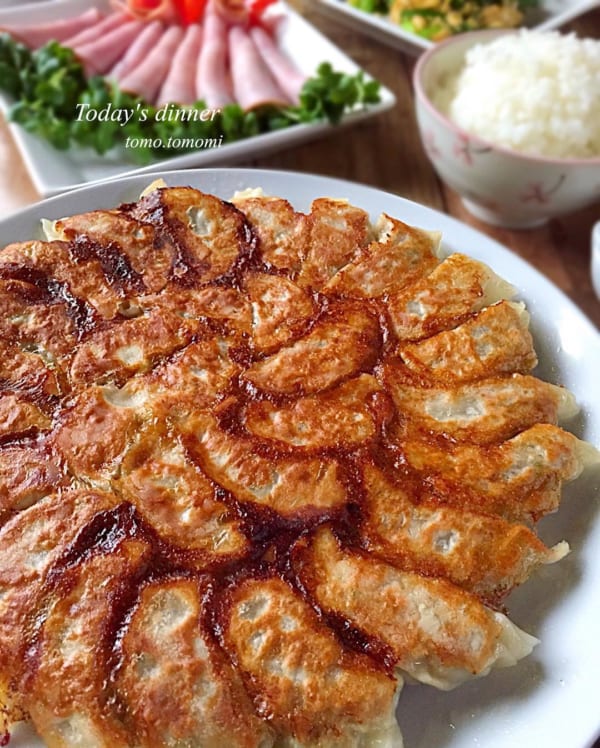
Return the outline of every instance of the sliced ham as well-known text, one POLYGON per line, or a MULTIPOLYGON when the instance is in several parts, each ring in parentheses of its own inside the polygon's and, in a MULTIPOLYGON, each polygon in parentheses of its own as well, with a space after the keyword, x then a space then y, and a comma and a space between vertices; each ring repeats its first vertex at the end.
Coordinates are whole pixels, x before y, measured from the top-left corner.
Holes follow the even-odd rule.
POLYGON ((245 111, 264 105, 272 104, 277 105, 291 103, 277 84, 262 59, 251 36, 238 26, 234 26, 229 31, 229 52, 234 94, 236 100, 245 111))
POLYGON ((75 17, 42 24, 36 24, 21 26, 14 25, 0 26, 0 30, 8 33, 30 48, 34 49, 42 46, 47 42, 51 40, 62 42, 90 27, 97 23, 103 17, 97 8, 91 8, 75 17))
POLYGON ((273 11, 266 15, 265 15, 260 18, 260 26, 264 28, 272 37, 276 37, 277 34, 280 28, 288 22, 288 16, 284 11, 273 11))
POLYGON ((187 27, 184 37, 175 54, 168 74, 161 88, 156 102, 158 106, 172 102, 182 104, 193 104, 196 100, 195 72, 202 42, 202 27, 196 23, 187 27))
POLYGON ((163 33, 164 27, 160 21, 154 21, 148 24, 145 24, 143 29, 131 44, 125 54, 114 66, 111 70, 108 76, 116 81, 120 81, 130 72, 143 61, 154 47, 163 33))
POLYGON ((111 13, 100 20, 72 36, 69 37, 63 42, 65 46, 72 48, 76 46, 80 46, 88 42, 93 41, 113 29, 130 21, 131 17, 123 13, 111 13))
POLYGON ((274 40, 266 30, 256 25, 250 32, 252 38, 265 64, 281 89, 293 103, 298 104, 300 92, 308 76, 300 72, 288 57, 283 53, 274 40))
POLYGON ((231 79, 228 71, 227 32, 226 23, 216 12, 213 6, 209 4, 206 10, 205 16, 203 41, 198 60, 196 80, 196 99, 203 99, 209 108, 217 109, 234 102, 231 79))
POLYGON ((106 73, 122 55, 140 32, 144 25, 142 21, 133 20, 123 25, 120 25, 95 40, 73 48, 76 53, 84 63, 85 70, 87 75, 106 73))
POLYGON ((184 32, 181 26, 170 26, 162 35, 150 54, 126 76, 121 79, 120 86, 123 90, 132 92, 139 95, 149 103, 153 103, 169 71, 175 52, 183 37, 184 32))

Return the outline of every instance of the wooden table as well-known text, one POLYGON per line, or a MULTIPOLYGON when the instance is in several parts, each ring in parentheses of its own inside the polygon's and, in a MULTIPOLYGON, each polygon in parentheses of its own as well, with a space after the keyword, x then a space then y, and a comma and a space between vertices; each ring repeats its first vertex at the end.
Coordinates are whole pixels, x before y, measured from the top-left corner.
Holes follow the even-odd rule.
MULTIPOLYGON (((358 126, 334 133, 330 137, 268 157, 259 158, 245 164, 250 166, 285 169, 329 175, 372 185, 451 214, 504 244, 538 268, 568 295, 596 324, 600 327, 600 303, 594 294, 589 276, 590 234, 593 223, 600 218, 600 203, 564 218, 553 220, 541 229, 518 231, 494 228, 470 216, 455 193, 441 184, 431 167, 420 143, 414 114, 411 75, 414 59, 348 29, 323 15, 304 0, 293 0, 297 8, 358 63, 395 93, 398 103, 393 110, 358 126)), ((39 199, 4 124, 0 122, 0 217, 39 199)), ((600 6, 565 27, 578 31, 580 35, 600 38, 600 6)))

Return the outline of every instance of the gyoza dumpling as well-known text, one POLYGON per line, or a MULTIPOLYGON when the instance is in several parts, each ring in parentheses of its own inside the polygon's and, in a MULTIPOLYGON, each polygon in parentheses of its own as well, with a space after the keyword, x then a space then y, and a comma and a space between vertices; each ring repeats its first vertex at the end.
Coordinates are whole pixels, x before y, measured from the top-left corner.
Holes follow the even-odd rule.
POLYGON ((489 267, 462 254, 454 253, 444 260, 428 275, 388 298, 386 308, 391 320, 394 332, 399 340, 418 340, 452 328, 469 317, 474 312, 503 299, 511 299, 515 294, 515 289, 508 283, 496 275, 489 267))
POLYGON ((453 688, 470 677, 486 675, 492 668, 512 665, 531 652, 537 640, 519 629, 504 615, 483 605, 478 598, 446 581, 404 571, 369 556, 363 552, 344 549, 328 528, 322 528, 304 548, 301 544, 296 558, 302 580, 323 610, 346 619, 361 631, 381 641, 388 647, 398 670, 416 680, 443 689, 453 688))
POLYGON ((232 666, 207 627, 203 602, 209 590, 210 578, 176 576, 144 586, 120 640, 122 663, 116 678, 117 691, 134 724, 137 745, 147 748, 169 747, 180 745, 197 745, 203 748, 268 748, 273 745, 274 735, 268 724, 258 716, 236 669, 232 666))
POLYGON ((384 385, 388 387, 397 409, 403 416, 395 437, 402 440, 419 433, 424 434, 431 433, 458 441, 485 444, 503 441, 540 422, 555 424, 573 416, 578 410, 573 396, 565 389, 528 375, 514 374, 507 376, 481 379, 471 383, 423 388, 407 384, 398 368, 389 365, 383 367, 382 377, 384 385))
POLYGON ((301 395, 314 393, 337 384, 373 364, 376 358, 376 352, 380 344, 381 336, 376 318, 369 312, 350 304, 338 305, 329 315, 320 319, 307 334, 288 346, 281 348, 278 352, 251 365, 244 374, 244 378, 259 389, 283 395, 301 395))
POLYGON ((340 294, 362 298, 380 297, 384 294, 393 294, 426 275, 440 262, 437 257, 441 236, 440 232, 430 232, 410 226, 383 213, 375 226, 376 239, 354 259, 340 269, 324 287, 324 293, 340 294))
POLYGON ((402 444, 402 453, 407 463, 417 471, 427 485, 430 499, 451 506, 500 515, 515 521, 534 521, 558 508, 563 481, 571 481, 578 477, 585 468, 600 464, 600 452, 590 444, 552 424, 536 424, 499 445, 481 445, 458 444, 441 447, 431 442, 409 440, 402 444))
POLYGON ((28 651, 19 685, 19 695, 23 706, 29 714, 38 733, 53 748, 111 748, 128 745, 131 736, 107 687, 111 670, 111 655, 120 600, 127 594, 136 577, 151 558, 151 547, 146 538, 127 530, 132 516, 126 505, 120 505, 97 520, 93 519, 83 531, 90 543, 83 545, 81 534, 59 564, 46 576, 38 603, 35 636, 28 651))
POLYGON ((402 680, 393 678, 366 656, 352 651, 341 645, 334 633, 287 583, 278 577, 261 577, 242 581, 228 590, 222 603, 222 642, 236 662, 246 685, 263 717, 268 719, 282 739, 278 745, 301 748, 401 748, 402 742, 394 711, 402 680))
POLYGON ((200 413, 188 426, 192 432, 185 442, 191 454, 207 476, 234 494, 238 501, 267 507, 286 517, 303 516, 344 504, 346 500, 340 465, 335 459, 317 456, 299 460, 292 456, 266 456, 253 449, 253 442, 248 438, 233 435, 222 427, 214 415, 200 413))
POLYGON ((378 431, 377 396, 382 390, 376 379, 370 375, 363 374, 325 392, 302 398, 295 399, 292 403, 278 405, 266 400, 252 401, 244 411, 245 426, 252 434, 287 445, 309 449, 346 446, 364 443, 374 438, 378 431))
POLYGON ((411 371, 433 381, 440 380, 448 383, 470 381, 485 377, 514 372, 529 373, 537 363, 532 338, 528 330, 529 316, 522 305, 511 302, 499 302, 470 317, 467 321, 450 330, 440 332, 422 341, 400 345, 399 355, 411 371))
POLYGON ((522 584, 539 565, 557 562, 568 552, 568 545, 563 542, 549 549, 539 539, 532 530, 523 525, 509 522, 500 517, 472 511, 461 507, 450 507, 415 496, 411 498, 409 485, 400 479, 394 481, 374 466, 366 465, 363 474, 366 495, 361 532, 365 547, 374 555, 402 569, 445 579, 476 594, 483 599, 496 602, 502 599, 517 585, 522 584))
MULTIPOLYGON (((95 515, 114 506, 118 500, 114 494, 80 490, 70 490, 62 493, 49 495, 14 516, 0 528, 0 692, 5 689, 8 695, 13 694, 13 708, 21 702, 17 686, 21 671, 27 639, 27 623, 40 593, 45 575, 76 536, 95 515)), ((2 694, 0 693, 0 713, 2 710, 2 694)), ((12 717, 10 707, 6 712, 12 717)))

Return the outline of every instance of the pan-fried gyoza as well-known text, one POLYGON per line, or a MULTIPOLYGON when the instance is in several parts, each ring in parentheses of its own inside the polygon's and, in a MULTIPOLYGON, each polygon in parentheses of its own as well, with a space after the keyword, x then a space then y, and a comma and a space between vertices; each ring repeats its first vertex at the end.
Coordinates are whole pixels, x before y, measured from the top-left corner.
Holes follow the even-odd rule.
POLYGON ((541 565, 557 563, 569 549, 565 541, 548 548, 536 534, 534 522, 558 508, 561 486, 599 458, 597 451, 557 425, 577 411, 571 394, 532 375, 537 360, 524 306, 513 300, 514 289, 485 266, 461 254, 441 257, 439 236, 385 215, 373 224, 365 211, 333 198, 316 199, 309 213, 299 213, 287 201, 248 191, 228 202, 190 188, 157 186, 132 203, 44 223, 48 241, 25 241, 0 250, 0 705, 8 724, 27 718, 50 748, 308 747, 339 748, 398 747, 403 743, 394 710, 405 678, 444 689, 519 661, 537 641, 508 619, 503 601, 541 565))

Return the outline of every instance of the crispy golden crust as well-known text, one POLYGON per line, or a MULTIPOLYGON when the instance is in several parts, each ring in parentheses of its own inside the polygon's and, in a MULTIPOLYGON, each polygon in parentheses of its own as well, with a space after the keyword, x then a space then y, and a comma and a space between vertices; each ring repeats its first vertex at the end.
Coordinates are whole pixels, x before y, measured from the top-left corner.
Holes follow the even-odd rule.
POLYGON ((508 594, 514 586, 525 581, 537 566, 559 560, 564 554, 562 548, 548 549, 530 529, 523 525, 511 523, 499 517, 487 516, 460 508, 448 507, 425 501, 415 503, 409 498, 410 490, 390 482, 381 471, 372 466, 366 466, 364 473, 366 496, 364 522, 362 530, 365 549, 400 568, 436 577, 446 578, 459 586, 476 593, 483 599, 496 603, 508 594))
POLYGON ((171 276, 177 278, 189 277, 202 282, 213 280, 225 274, 241 256, 250 251, 252 238, 243 214, 232 205, 224 202, 213 196, 201 193, 190 188, 182 187, 155 191, 140 200, 132 209, 131 215, 141 221, 158 227, 161 241, 174 247, 174 257, 171 267, 171 276))
POLYGON ((398 429, 398 435, 417 433, 425 434, 432 433, 459 441, 480 444, 497 443, 510 438, 539 422, 557 423, 563 400, 563 391, 558 387, 530 376, 515 374, 505 377, 486 378, 453 387, 441 387, 421 388, 405 383, 402 370, 387 364, 383 369, 382 380, 387 385, 402 419, 398 429))
POLYGON ((43 590, 41 607, 43 623, 26 658, 29 667, 22 679, 23 704, 50 748, 71 745, 75 736, 84 744, 104 746, 127 745, 127 733, 106 686, 110 673, 108 642, 113 635, 111 628, 111 614, 130 583, 131 576, 140 571, 149 558, 150 546, 142 540, 133 539, 118 542, 105 554, 101 549, 72 566, 62 569, 58 579, 50 578, 43 590))
POLYGON ((149 427, 138 432, 132 446, 127 450, 119 471, 119 476, 115 483, 121 495, 138 509, 141 516, 167 541, 178 547, 201 552, 204 561, 225 556, 239 556, 248 550, 248 542, 240 528, 240 523, 224 503, 217 498, 215 485, 187 456, 181 443, 167 432, 149 427))
POLYGON ((359 256, 349 262, 337 272, 325 286, 325 292, 368 298, 378 297, 387 294, 397 293, 406 286, 432 271, 438 263, 435 253, 436 238, 419 229, 414 228, 383 214, 377 229, 377 240, 372 242, 359 256))
POLYGON ((112 319, 119 313, 119 304, 123 293, 121 288, 112 285, 104 271, 101 262, 94 255, 79 257, 76 246, 71 242, 54 241, 50 242, 34 241, 6 246, 0 255, 0 271, 4 278, 13 278, 30 283, 52 296, 56 288, 68 304, 71 299, 85 300, 80 316, 89 316, 93 309, 103 317, 112 319))
POLYGON ((372 228, 367 213, 341 200, 317 199, 305 215, 279 198, 241 196, 235 205, 186 187, 155 189, 136 203, 66 218, 47 226, 51 241, 13 244, 0 252, 0 711, 11 701, 10 719, 26 710, 47 745, 58 748, 181 746, 331 748, 398 748, 402 742, 393 713, 403 674, 444 689, 528 654, 534 642, 491 608, 541 564, 559 560, 566 544, 548 549, 528 524, 558 506, 561 482, 575 477, 598 453, 553 424, 574 412, 568 392, 528 375, 536 360, 523 308, 505 301, 513 291, 488 268, 459 254, 438 261, 439 237, 385 216, 372 228))
POLYGON ((6 518, 11 513, 26 508, 64 484, 69 482, 60 463, 44 450, 35 446, 18 446, 5 446, 0 451, 0 519, 6 518))
POLYGON ((238 500, 269 507, 281 515, 288 516, 308 510, 322 510, 343 505, 346 501, 346 494, 341 478, 339 465, 336 460, 324 458, 308 458, 303 460, 293 457, 255 453, 253 441, 249 438, 232 436, 219 426, 214 416, 200 415, 194 418, 194 430, 186 444, 193 455, 207 475, 220 485, 232 492, 238 500))
POLYGON ((501 639, 502 617, 487 608, 475 597, 440 579, 431 578, 405 571, 362 554, 344 549, 328 528, 321 528, 308 546, 299 552, 302 579, 325 610, 342 616, 367 634, 383 642, 390 648, 396 666, 417 679, 432 682, 440 668, 446 669, 461 681, 469 671, 472 675, 485 673, 494 661, 504 656, 501 639))
POLYGON ((353 745, 351 735, 355 726, 368 725, 373 716, 388 713, 393 702, 395 687, 394 680, 375 668, 367 656, 345 651, 330 630, 284 581, 277 578, 247 580, 226 593, 222 639, 231 652, 249 690, 255 696, 261 715, 268 718, 282 735, 291 734, 302 744, 327 744, 339 741, 339 745, 353 745))
POLYGON ((234 203, 245 215, 258 238, 261 254, 265 262, 276 268, 286 270, 295 276, 301 268, 309 247, 309 239, 306 220, 304 215, 295 211, 288 201, 271 197, 249 197, 234 199, 234 203))
POLYGON ((395 333, 399 340, 418 340, 443 331, 451 329, 484 306, 504 298, 510 298, 515 291, 509 285, 496 277, 488 267, 463 255, 456 253, 445 259, 427 276, 415 282, 399 292, 389 295, 387 309, 395 333))
POLYGON ((231 380, 241 371, 241 367, 232 360, 231 353, 241 341, 238 337, 216 337, 191 343, 181 351, 146 375, 132 380, 128 384, 122 391, 124 397, 130 396, 134 399, 143 399, 157 416, 162 419, 169 417, 176 420, 186 417, 202 408, 206 408, 215 403, 221 394, 225 392, 231 380))
POLYGON ((402 444, 402 451, 409 465, 426 477, 429 499, 456 507, 497 514, 511 520, 534 521, 558 508, 562 482, 575 479, 585 467, 582 443, 570 433, 550 424, 538 424, 499 445, 479 446, 468 444, 441 447, 421 442, 407 441, 402 444))
POLYGON ((64 549, 95 514, 112 506, 116 500, 115 495, 79 490, 50 495, 16 515, 0 529, 0 669, 3 679, 10 681, 18 672, 15 668, 22 653, 22 636, 24 624, 36 609, 36 602, 44 575, 64 549))
POLYGON ((307 227, 308 249, 297 279, 299 286, 320 289, 340 270, 366 247, 371 237, 369 217, 365 211, 350 205, 346 201, 320 198, 312 202, 310 213, 303 219, 307 227))
POLYGON ((51 397, 63 393, 62 378, 59 373, 44 360, 43 353, 28 349, 28 345, 22 346, 18 343, 5 343, 0 340, 0 381, 3 390, 27 392, 34 396, 51 397))
POLYGON ((133 319, 123 321, 120 325, 92 334, 78 348, 70 369, 70 377, 75 387, 110 382, 123 382, 135 374, 149 370, 157 361, 183 347, 192 338, 193 326, 185 323, 179 315, 166 309, 158 309, 133 319))
POLYGON ((103 387, 90 387, 77 396, 73 403, 67 407, 55 429, 50 435, 49 440, 55 451, 62 456, 73 475, 94 482, 106 481, 117 472, 119 464, 126 448, 133 440, 142 420, 137 408, 115 405, 111 390, 103 387))
POLYGON ((501 302, 478 313, 464 323, 449 331, 441 332, 422 341, 401 346, 399 352, 407 367, 421 376, 452 383, 472 380, 510 372, 529 373, 538 362, 527 325, 529 319, 514 305, 509 302, 501 302))
POLYGON ((375 395, 381 392, 381 387, 373 376, 365 374, 349 380, 338 387, 312 396, 297 399, 290 404, 277 406, 267 400, 251 402, 245 410, 244 419, 245 427, 255 435, 293 446, 311 449, 351 445, 365 443, 375 437, 378 424, 375 409, 375 395))
POLYGON ((317 322, 309 333, 289 346, 249 367, 244 376, 251 383, 261 389, 285 395, 307 394, 328 388, 357 373, 372 366, 381 340, 379 327, 373 315, 349 305, 338 307, 335 314, 329 315, 317 322))
POLYGON ((265 273, 250 273, 245 280, 245 285, 252 308, 252 337, 254 345, 257 349, 267 351, 273 348, 278 348, 304 329, 305 323, 315 312, 315 302, 311 295, 287 278, 277 275, 269 275, 265 273))
POLYGON ((25 398, 8 391, 0 399, 0 439, 4 436, 27 433, 33 430, 41 430, 48 429, 51 423, 50 419, 36 405, 25 398))
POLYGON ((211 748, 229 745, 235 748, 266 748, 274 742, 270 728, 257 715, 236 670, 231 666, 202 621, 202 597, 207 591, 207 579, 191 580, 176 578, 144 587, 123 638, 124 663, 117 677, 117 692, 131 715, 142 745, 149 748, 177 744, 196 744, 211 748))
POLYGON ((111 270, 116 279, 150 293, 160 291, 167 283, 173 256, 171 248, 158 237, 153 226, 141 222, 118 211, 95 211, 61 219, 55 222, 53 229, 57 236, 66 241, 73 241, 87 244, 88 251, 97 255, 103 262, 107 272, 111 270))
POLYGON ((48 358, 60 359, 70 354, 78 339, 77 331, 73 320, 69 317, 66 304, 56 301, 50 305, 46 303, 43 294, 37 286, 15 280, 0 281, 0 334, 4 340, 19 343, 22 347, 47 351, 48 358))

